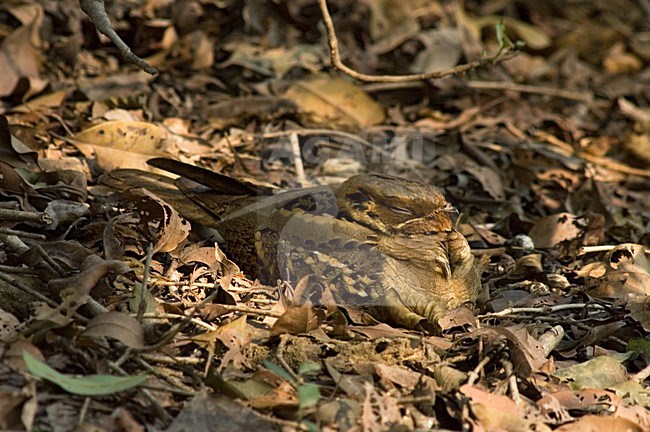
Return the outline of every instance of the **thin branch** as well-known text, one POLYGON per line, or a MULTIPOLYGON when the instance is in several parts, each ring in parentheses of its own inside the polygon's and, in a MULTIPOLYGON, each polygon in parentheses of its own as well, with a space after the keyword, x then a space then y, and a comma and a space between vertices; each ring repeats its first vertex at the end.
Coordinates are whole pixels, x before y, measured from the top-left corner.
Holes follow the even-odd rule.
POLYGON ((479 319, 496 318, 515 315, 523 313, 540 314, 548 314, 561 311, 573 309, 585 309, 606 310, 608 309, 599 304, 591 303, 578 303, 574 304, 563 304, 551 306, 533 307, 519 307, 521 308, 513 307, 504 309, 498 312, 482 314, 478 316, 479 319))
POLYGON ((119 36, 115 31, 106 11, 104 0, 79 0, 80 7, 90 19, 97 29, 100 32, 109 38, 116 46, 124 58, 126 60, 134 64, 149 74, 154 75, 158 73, 157 69, 150 65, 143 59, 134 54, 128 46, 119 36))
POLYGON ((295 169, 297 182, 302 186, 306 185, 306 180, 304 168, 303 163, 301 156, 300 146, 297 133, 293 133, 289 136, 291 145, 292 155, 294 162, 295 169))
POLYGON ((544 95, 582 102, 591 103, 594 97, 592 93, 588 92, 577 92, 555 88, 542 86, 526 85, 507 82, 479 81, 469 81, 466 85, 470 88, 488 90, 500 90, 513 91, 521 93, 538 94, 544 95))
POLYGON ((0 209, 0 219, 4 219, 16 221, 37 223, 47 225, 51 224, 53 221, 51 217, 46 213, 27 211, 7 209, 0 209))
POLYGON ((152 259, 153 255, 153 244, 149 242, 146 253, 146 257, 144 266, 143 281, 141 287, 139 302, 136 319, 140 322, 142 322, 142 318, 146 310, 146 295, 148 288, 148 282, 151 264, 152 259))
POLYGON ((369 75, 358 72, 348 67, 342 62, 332 19, 327 7, 327 0, 318 0, 326 30, 332 65, 342 72, 358 80, 368 82, 387 82, 398 83, 414 81, 421 81, 441 78, 450 75, 459 74, 473 70, 488 64, 495 65, 503 61, 513 58, 518 52, 506 49, 504 53, 498 53, 493 57, 487 58, 457 66, 443 71, 421 74, 399 75, 369 75))
POLYGON ((593 155, 589 153, 581 151, 577 151, 569 144, 561 140, 549 133, 541 130, 535 130, 532 135, 538 139, 543 140, 566 152, 567 154, 571 154, 583 159, 594 164, 598 165, 610 170, 620 172, 624 174, 633 175, 644 177, 650 177, 650 170, 646 169, 631 167, 615 160, 609 157, 593 155))

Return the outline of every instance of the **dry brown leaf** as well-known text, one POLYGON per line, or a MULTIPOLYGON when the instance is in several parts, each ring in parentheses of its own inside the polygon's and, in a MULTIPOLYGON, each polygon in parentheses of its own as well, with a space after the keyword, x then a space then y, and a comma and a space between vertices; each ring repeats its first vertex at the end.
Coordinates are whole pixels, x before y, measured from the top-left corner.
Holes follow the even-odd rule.
POLYGON ((101 279, 107 276, 113 277, 130 271, 129 266, 124 262, 117 260, 105 260, 98 256, 93 254, 86 257, 83 261, 80 268, 80 273, 66 278, 57 279, 53 279, 48 282, 49 289, 56 293, 62 293, 67 290, 82 295, 88 295, 101 279))
POLYGON ((214 331, 210 331, 197 335, 191 337, 191 340, 201 347, 206 347, 215 343, 222 333, 228 329, 233 330, 239 333, 241 337, 246 338, 250 337, 250 335, 254 333, 254 329, 248 324, 246 315, 243 315, 221 326, 214 331))
POLYGON ((120 312, 110 311, 103 314, 98 315, 89 322, 80 336, 85 337, 93 336, 96 337, 109 337, 118 340, 128 347, 135 348, 140 348, 144 347, 144 332, 142 327, 138 321, 129 315, 120 312))
POLYGON ((29 83, 29 89, 25 97, 38 93, 46 87, 47 81, 40 79, 40 73, 42 62, 42 57, 38 50, 41 43, 39 32, 43 18, 43 7, 39 4, 33 4, 10 7, 8 11, 18 18, 23 18, 23 25, 15 30, 5 38, 0 46, 0 92, 0 97, 8 96, 12 94, 21 78, 26 78, 29 83))
POLYGON ((432 378, 401 366, 392 366, 380 363, 376 363, 374 366, 375 373, 382 379, 391 383, 396 384, 404 389, 409 390, 414 389, 418 383, 423 382, 432 391, 437 390, 438 386, 432 378))
POLYGON ((382 54, 391 51, 408 39, 414 36, 419 31, 420 27, 412 9, 410 9, 408 3, 400 0, 367 0, 365 1, 370 9, 370 21, 369 30, 371 38, 374 42, 373 47, 373 52, 377 54, 382 54))
POLYGON ((463 168, 464 170, 473 176, 481 185, 486 192, 493 198, 499 200, 504 200, 506 195, 505 194, 502 175, 489 167, 476 164, 469 164, 463 168))
POLYGON ((629 316, 639 322, 645 331, 650 332, 650 296, 646 295, 642 295, 638 296, 633 296, 629 299, 627 304, 627 308, 630 312, 629 316))
POLYGON ((449 69, 457 65, 462 55, 462 49, 460 37, 457 29, 446 27, 425 31, 418 34, 417 39, 426 47, 418 55, 410 67, 410 71, 414 73, 430 73, 437 72, 449 69))
POLYGON ((534 242, 536 248, 550 248, 563 241, 575 239, 581 233, 581 228, 579 224, 580 218, 569 213, 560 213, 547 216, 539 220, 533 227, 528 234, 534 242))
POLYGON ((150 123, 134 121, 109 121, 91 127, 75 135, 75 145, 87 158, 95 159, 102 168, 107 171, 119 168, 136 168, 148 171, 155 170, 145 163, 150 157, 167 155, 165 151, 168 145, 164 131, 157 125, 150 123))
POLYGON ((517 405, 508 397, 501 395, 490 393, 476 386, 466 385, 460 387, 459 391, 471 400, 471 410, 476 418, 477 425, 484 428, 488 431, 493 431, 502 430, 514 432, 523 432, 532 430, 541 431, 548 431, 552 430, 548 426, 544 425, 541 418, 538 420, 527 418, 526 412, 530 407, 523 404, 517 405))
POLYGON ((189 234, 191 227, 188 221, 183 218, 173 207, 146 189, 142 188, 130 189, 126 195, 137 207, 142 223, 146 225, 150 222, 158 222, 158 238, 156 243, 153 248, 153 252, 170 252, 178 248, 185 240, 189 234))
POLYGON ((643 245, 624 243, 615 247, 606 254, 602 262, 588 264, 578 271, 578 275, 586 278, 585 285, 591 295, 600 297, 613 298, 627 298, 629 294, 649 295, 650 291, 650 262, 649 255, 643 245))
POLYGON ((289 307, 283 315, 279 317, 271 329, 270 334, 272 336, 278 336, 282 334, 301 334, 306 333, 319 327, 321 323, 321 319, 312 306, 308 305, 304 305, 300 306, 289 307))
POLYGON ((586 415, 574 422, 566 424, 556 429, 555 432, 599 432, 605 430, 609 432, 642 432, 646 429, 642 429, 638 424, 630 420, 622 418, 613 418, 605 416, 591 415, 586 415))
POLYGON ((301 81, 297 81, 285 92, 284 97, 294 102, 304 112, 310 115, 312 122, 319 124, 326 124, 329 128, 333 124, 355 128, 365 127, 381 123, 385 119, 385 114, 381 106, 360 88, 351 82, 342 78, 331 78, 324 75, 318 74, 301 81))

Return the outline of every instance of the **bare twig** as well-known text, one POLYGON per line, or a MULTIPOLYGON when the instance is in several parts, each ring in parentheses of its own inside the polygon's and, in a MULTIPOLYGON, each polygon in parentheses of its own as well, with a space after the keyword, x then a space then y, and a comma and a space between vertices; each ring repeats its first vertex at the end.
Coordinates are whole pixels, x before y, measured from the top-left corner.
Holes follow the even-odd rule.
POLYGON ((15 235, 9 234, 4 234, 0 232, 0 242, 4 244, 6 248, 8 248, 14 251, 19 254, 25 253, 29 250, 29 246, 26 245, 20 238, 15 235))
POLYGON ((643 369, 632 376, 632 380, 639 383, 643 383, 650 375, 650 364, 643 369))
POLYGON ((305 186, 306 180, 305 173, 303 163, 301 156, 300 146, 297 133, 292 133, 289 137, 291 145, 292 155, 294 162, 295 169, 296 173, 296 178, 298 182, 301 186, 305 186))
POLYGON ((137 313, 137 318, 138 322, 142 322, 142 318, 146 310, 146 302, 145 300, 148 287, 148 282, 151 264, 153 253, 153 245, 149 242, 146 253, 146 257, 144 267, 143 281, 141 285, 141 289, 138 308, 137 313))
POLYGON ((91 20, 99 32, 107 36, 116 46, 124 58, 149 74, 154 75, 158 73, 157 69, 150 65, 143 59, 134 54, 125 42, 119 36, 115 31, 106 11, 104 0, 78 0, 81 8, 91 20))
POLYGON ((0 227, 0 234, 7 235, 14 235, 19 237, 42 241, 46 240, 46 236, 42 234, 25 232, 26 231, 12 230, 14 229, 0 227))
POLYGON ((563 338, 565 334, 564 328, 560 325, 556 325, 548 331, 542 334, 538 339, 543 349, 546 357, 550 354, 553 349, 555 349, 560 342, 563 338))
POLYGON ((480 376, 480 374, 484 367, 491 361, 491 357, 486 355, 468 375, 467 385, 472 385, 477 381, 480 376))
POLYGON ((576 303, 574 304, 563 304, 551 306, 511 308, 507 308, 498 312, 484 314, 479 316, 479 319, 503 317, 523 313, 529 313, 542 315, 565 310, 576 309, 585 309, 608 310, 603 306, 596 303, 576 303))
POLYGON ((39 275, 38 274, 38 272, 33 269, 25 267, 16 267, 12 266, 0 265, 0 272, 4 273, 13 274, 25 274, 35 276, 39 275))
POLYGON ((0 219, 4 219, 25 222, 30 222, 48 225, 53 222, 51 218, 48 214, 44 213, 17 210, 5 209, 0 209, 0 219))
MULTIPOLYGON (((148 390, 144 388, 140 387, 139 390, 144 397, 151 405, 151 406, 162 421, 167 422, 171 422, 172 418, 162 406, 156 397, 148 390)), ((112 362, 108 363, 109 368, 116 372, 122 376, 130 376, 127 372, 118 365, 112 362)))
POLYGON ((219 306, 229 311, 234 312, 240 312, 257 315, 268 316, 278 318, 283 315, 282 313, 269 310, 265 310, 252 308, 243 306, 233 305, 228 305, 220 304, 219 306))
POLYGON ((565 90, 551 87, 527 85, 519 84, 508 82, 478 81, 467 81, 467 86, 474 89, 501 90, 508 90, 523 93, 540 94, 588 103, 593 102, 593 94, 586 92, 583 93, 565 90))
POLYGON ((516 406, 520 405, 522 401, 517 384, 516 376, 513 372, 513 366, 510 361, 504 360, 502 363, 504 367, 506 374, 508 377, 508 387, 512 398, 516 406))
MULTIPOLYGON (((189 318, 186 315, 169 313, 162 313, 157 312, 153 313, 144 313, 141 318, 148 319, 185 319, 189 318)), ((197 318, 193 317, 190 320, 193 324, 206 329, 209 331, 214 331, 218 328, 197 318)))
POLYGON ((650 170, 646 169, 632 167, 605 156, 599 156, 580 151, 576 151, 571 145, 561 140, 549 133, 541 130, 535 130, 533 134, 534 137, 547 142, 566 152, 567 154, 571 154, 607 169, 630 175, 635 175, 643 177, 650 177, 650 170))
POLYGON ((87 413, 91 402, 93 399, 90 397, 85 397, 82 405, 77 422, 77 426, 82 426, 86 418, 87 413))
POLYGON ((507 252, 505 247, 495 247, 497 248, 476 249, 472 249, 471 251, 473 256, 477 257, 485 255, 493 256, 496 255, 503 255, 507 252))
POLYGON ((280 342, 277 349, 276 354, 276 358, 280 364, 291 376, 296 382, 299 382, 301 378, 288 364, 284 358, 284 350, 288 341, 289 335, 284 334, 280 336, 280 342))
POLYGON ((396 83, 437 79, 450 75, 458 74, 470 71, 489 64, 497 64, 501 62, 512 58, 516 55, 516 51, 506 49, 504 53, 498 53, 494 57, 486 58, 461 65, 443 71, 421 74, 399 75, 369 75, 358 72, 348 67, 342 62, 332 19, 327 7, 327 0, 318 0, 326 30, 332 65, 342 72, 358 80, 368 82, 389 82, 396 83))
POLYGON ((53 308, 57 308, 59 306, 58 303, 25 284, 18 280, 4 273, 0 272, 0 281, 1 281, 31 296, 38 300, 47 304, 53 308))

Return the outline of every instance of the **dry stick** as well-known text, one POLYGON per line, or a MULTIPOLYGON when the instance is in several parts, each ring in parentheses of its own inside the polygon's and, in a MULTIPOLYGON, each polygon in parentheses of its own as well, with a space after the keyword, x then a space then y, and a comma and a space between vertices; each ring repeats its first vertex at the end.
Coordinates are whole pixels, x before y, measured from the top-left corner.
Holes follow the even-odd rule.
POLYGON ((353 144, 357 143, 366 148, 373 151, 378 151, 381 156, 384 157, 390 158, 391 154, 382 148, 375 146, 367 140, 350 133, 328 129, 292 129, 288 130, 252 135, 265 139, 285 137, 290 136, 295 133, 299 136, 312 135, 328 135, 351 141, 349 142, 342 142, 341 145, 348 145, 352 149, 354 149, 353 144))
POLYGON ((82 405, 77 423, 78 427, 82 426, 85 420, 92 398, 90 397, 86 397, 82 405))
POLYGON ((43 241, 46 240, 46 236, 42 234, 32 233, 0 227, 0 234, 10 235, 14 235, 19 237, 28 238, 34 240, 39 240, 43 241))
POLYGON ((34 276, 38 276, 38 272, 30 268, 24 267, 17 267, 2 265, 0 265, 0 272, 4 273, 15 274, 24 274, 34 276))
POLYGON ((641 383, 647 379, 650 375, 650 364, 643 369, 632 376, 632 380, 636 382, 641 383))
MULTIPOLYGON (((185 319, 189 318, 186 315, 169 313, 156 313, 144 313, 142 318, 151 319, 185 319)), ((190 322, 209 331, 215 331, 217 328, 197 318, 190 318, 190 322)))
POLYGON ((617 245, 598 245, 596 246, 584 246, 579 249, 578 250, 577 254, 578 256, 590 253, 601 252, 607 252, 612 250, 617 247, 619 246, 617 245))
POLYGON ((513 366, 510 361, 504 360, 502 363, 504 367, 506 374, 508 377, 508 385, 510 392, 512 398, 516 406, 520 405, 522 401, 517 384, 516 376, 513 371, 513 366))
POLYGON ((164 364, 175 365, 184 365, 197 366, 204 362, 204 359, 197 357, 172 357, 168 355, 160 354, 152 354, 142 353, 141 356, 144 361, 164 364))
POLYGON ((297 133, 293 133, 289 136, 291 147, 293 160, 295 165, 296 177, 298 182, 302 187, 306 182, 306 178, 303 163, 301 156, 301 151, 297 133))
POLYGON ((81 8, 91 20, 99 32, 107 36, 116 46, 124 58, 149 74, 154 75, 158 73, 157 69, 148 64, 145 60, 135 55, 128 46, 119 36, 115 31, 106 11, 104 0, 78 0, 81 8))
POLYGON ((143 367, 151 374, 156 376, 160 379, 168 383, 172 388, 162 388, 161 390, 170 392, 184 396, 193 396, 193 394, 182 388, 177 383, 173 381, 172 377, 163 372, 158 370, 151 365, 144 359, 141 357, 135 357, 134 360, 143 367))
POLYGON ((474 369, 474 370, 469 373, 468 378, 467 384, 469 385, 473 385, 479 377, 481 372, 486 365, 491 361, 491 357, 489 356, 485 356, 477 365, 474 369))
POLYGON ((146 299, 146 291, 148 288, 148 281, 153 253, 153 246, 150 242, 147 248, 145 262, 143 277, 143 282, 142 282, 138 308, 137 315, 136 319, 141 323, 142 322, 142 318, 146 310, 145 297, 146 299))
MULTIPOLYGON (((162 421, 166 423, 171 422, 172 418, 171 417, 149 390, 141 387, 139 390, 142 394, 148 401, 154 409, 157 414, 162 421)), ((112 362, 108 363, 109 368, 123 376, 130 376, 127 372, 118 365, 112 362)))
POLYGON ((541 335, 538 339, 542 347, 546 358, 550 354, 553 349, 555 349, 560 342, 563 338, 565 334, 564 328, 560 325, 556 325, 551 329, 541 335))
MULTIPOLYGON (((577 250, 577 256, 583 255, 588 253, 601 252, 608 252, 620 246, 618 245, 601 245, 597 246, 584 246, 577 250)), ((650 254, 650 249, 647 248, 643 250, 645 253, 650 254)))
POLYGON ((245 306, 223 305, 218 305, 221 307, 229 311, 234 312, 240 312, 258 315, 267 316, 275 318, 278 318, 282 316, 282 313, 270 311, 271 310, 264 310, 246 307, 245 306))
MULTIPOLYGON (((4 273, 0 272, 0 279, 6 283, 11 285, 16 288, 55 308, 59 306, 55 301, 34 290, 30 287, 4 273)), ((10 248, 19 253, 24 253, 30 249, 21 239, 14 235, 8 235, 0 234, 0 241, 10 248)), ((88 312, 93 316, 107 312, 106 308, 90 297, 85 305, 88 312)), ((37 245, 37 250, 44 260, 51 264, 57 270, 61 269, 52 259, 49 255, 47 255, 40 245, 37 245)), ((74 317, 83 323, 87 323, 89 320, 75 311, 74 317)), ((60 274, 64 274, 61 270, 60 274)))
POLYGON ((342 139, 348 140, 353 143, 357 143, 369 149, 373 149, 372 143, 356 135, 346 132, 328 129, 292 129, 281 131, 258 134, 252 134, 255 136, 266 139, 285 137, 295 133, 300 136, 311 135, 323 135, 327 136, 329 135, 338 137, 342 139))
POLYGON ((589 303, 590 304, 582 303, 578 303, 574 304, 564 304, 551 306, 533 307, 509 308, 502 310, 502 311, 480 315, 477 318, 481 319, 503 317, 520 313, 548 314, 554 312, 572 309, 583 309, 587 308, 589 309, 606 310, 608 309, 599 304, 589 303))
MULTIPOLYGON (((47 304, 53 308, 57 308, 59 305, 58 303, 19 281, 4 273, 0 272, 0 281, 4 282, 9 285, 33 297, 38 300, 43 302, 47 304)), ((74 315, 77 317, 77 314, 74 315)))
POLYGON ((46 252, 44 248, 40 245, 35 245, 35 249, 39 256, 59 275, 63 277, 67 273, 54 259, 52 255, 46 252))
POLYGON ((422 403, 427 403, 427 402, 431 403, 435 402, 436 396, 435 394, 428 394, 430 395, 415 396, 401 397, 397 398, 397 404, 402 405, 422 403))
POLYGON ((46 213, 26 211, 6 209, 0 209, 0 219, 12 220, 16 221, 37 223, 47 225, 51 224, 53 221, 51 217, 46 213))
POLYGON ((572 100, 589 103, 593 102, 593 94, 587 92, 583 93, 579 92, 574 92, 566 90, 549 87, 541 86, 525 85, 508 82, 478 81, 469 81, 467 84, 468 87, 475 89, 500 90, 513 91, 521 93, 540 94, 572 100))
POLYGON ((280 336, 280 342, 277 349, 276 354, 276 358, 280 364, 292 377, 296 382, 300 382, 300 376, 294 372, 292 368, 289 366, 284 358, 284 350, 288 341, 289 334, 284 334, 280 336))
POLYGON ((443 77, 470 71, 491 63, 495 65, 505 60, 511 59, 517 52, 508 50, 502 55, 499 53, 493 57, 475 61, 442 71, 422 74, 400 75, 370 75, 361 73, 354 70, 342 63, 339 50, 338 43, 330 13, 329 13, 326 0, 318 0, 326 30, 332 65, 342 72, 358 80, 368 82, 389 82, 398 83, 412 81, 419 81, 442 78, 443 77))
POLYGON ((650 170, 631 167, 608 157, 596 156, 585 152, 577 151, 569 144, 561 140, 549 133, 537 129, 532 135, 536 138, 541 139, 557 147, 571 155, 572 154, 578 157, 611 170, 631 175, 636 175, 644 177, 650 177, 650 170))
POLYGON ((496 247, 496 248, 474 249, 471 250, 472 255, 476 257, 487 255, 491 256, 498 255, 503 255, 507 252, 505 247, 496 247))
POLYGON ((189 310, 189 314, 184 316, 179 322, 175 324, 164 334, 163 334, 155 344, 146 346, 142 348, 129 348, 116 363, 119 364, 123 363, 133 353, 147 352, 157 350, 173 339, 180 331, 190 323, 196 311, 202 306, 209 303, 216 297, 218 290, 215 290, 214 292, 191 308, 189 310))

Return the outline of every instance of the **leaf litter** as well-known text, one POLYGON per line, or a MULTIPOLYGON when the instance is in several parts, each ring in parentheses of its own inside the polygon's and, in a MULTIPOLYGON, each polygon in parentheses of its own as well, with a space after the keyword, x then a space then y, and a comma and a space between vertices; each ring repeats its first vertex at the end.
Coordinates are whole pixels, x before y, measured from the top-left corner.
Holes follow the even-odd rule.
POLYGON ((487 1, 327 2, 346 64, 358 72, 379 76, 437 72, 476 59, 509 43, 521 48, 514 58, 437 80, 363 83, 332 71, 317 1, 261 1, 111 2, 108 13, 116 29, 138 55, 160 70, 155 78, 123 62, 111 43, 98 35, 75 1, 7 3, 0 11, 0 219, 0 429, 27 430, 269 430, 595 430, 650 430, 648 384, 650 171, 647 167, 650 101, 647 4, 624 0, 558 4, 487 1), (353 309, 291 305, 291 295, 300 297, 312 281, 266 286, 248 278, 219 246, 219 234, 196 223, 209 215, 190 201, 171 194, 164 172, 111 178, 113 168, 152 169, 145 160, 162 155, 259 183, 285 187, 341 181, 350 175, 371 170, 437 184, 460 212, 459 226, 481 264, 484 291, 477 306, 450 311, 440 322, 441 335, 424 334, 370 321, 353 309))

